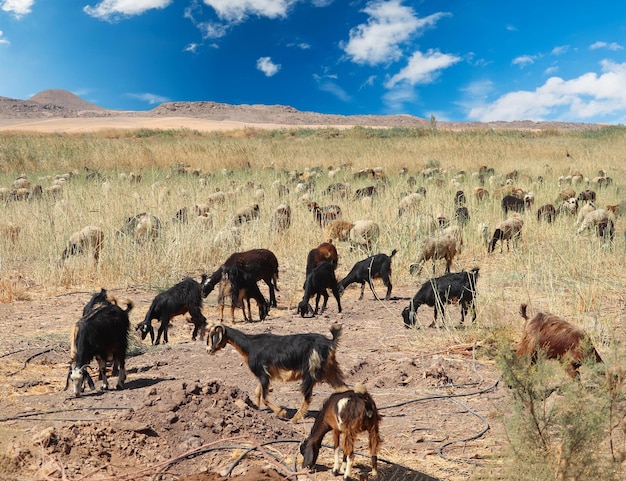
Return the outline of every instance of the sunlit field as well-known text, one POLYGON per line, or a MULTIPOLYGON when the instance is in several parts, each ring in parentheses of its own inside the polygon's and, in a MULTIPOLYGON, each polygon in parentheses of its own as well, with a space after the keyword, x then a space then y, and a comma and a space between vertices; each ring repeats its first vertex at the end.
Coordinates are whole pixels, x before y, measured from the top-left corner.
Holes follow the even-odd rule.
MULTIPOLYGON (((0 183, 2 202, 0 250, 0 303, 30 300, 79 291, 92 292, 100 288, 160 292, 185 277, 210 273, 233 252, 262 247, 272 250, 279 259, 282 299, 289 299, 291 310, 301 298, 307 252, 327 238, 306 204, 315 200, 320 206, 339 205, 346 220, 372 219, 380 226, 380 236, 371 251, 335 240, 339 253, 338 277, 344 276, 355 262, 373 253, 399 250, 393 261, 394 295, 411 296, 422 282, 433 276, 433 264, 428 260, 418 275, 409 274, 409 265, 416 261, 425 238, 439 234, 438 218, 455 225, 455 194, 462 189, 471 218, 463 228, 463 248, 451 264, 453 272, 480 266, 476 323, 465 329, 448 329, 440 334, 451 343, 476 343, 489 363, 499 358, 508 359, 502 348, 518 339, 523 323, 517 311, 523 301, 534 310, 553 311, 585 329, 611 366, 623 366, 625 253, 624 229, 626 128, 607 127, 592 131, 447 131, 435 129, 292 129, 272 131, 250 129, 209 134, 187 131, 107 131, 81 135, 4 133, 0 135, 0 183), (537 221, 537 207, 547 204, 561 205, 560 193, 566 189, 596 191, 596 207, 618 206, 614 215, 615 233, 613 240, 599 237, 594 230, 578 234, 577 215, 559 214, 553 224, 537 221), (524 212, 521 240, 488 254, 482 228, 491 236, 498 222, 505 219, 500 200, 511 187, 534 196, 534 204, 524 212), (89 252, 60 259, 71 235, 88 225, 103 229, 104 241, 98 263, 89 252), (159 218, 161 229, 149 240, 120 232, 129 218, 144 212, 159 218), (282 233, 270 228, 274 210, 283 203, 291 206, 291 226, 282 233), (258 203, 259 218, 235 227, 235 211, 258 203), (423 197, 416 208, 399 216, 398 205, 407 194, 421 192, 423 197), (373 185, 378 193, 371 198, 356 198, 356 190, 373 185), (217 243, 215 238, 235 228, 237 241, 217 243), (327 192, 329 185, 344 183, 345 195, 327 192), (194 207, 208 203, 208 214, 199 220, 194 207), (479 186, 489 191, 489 199, 480 201, 474 194, 479 186), (22 178, 28 190, 21 199, 16 180, 22 178), (186 207, 188 222, 177 222, 176 213, 186 207), (573 185, 570 178, 578 173, 583 179, 573 185), (213 200, 216 192, 223 193, 222 200, 213 200)), ((598 445, 613 462, 605 479, 626 450, 620 434, 619 445, 613 445, 615 426, 600 429, 598 445)), ((622 379, 593 402, 611 407, 613 419, 624 419, 622 379)), ((426 330, 415 331, 416 347, 431 343, 426 330)), ((586 458, 577 451, 567 451, 582 467, 586 458)), ((443 275, 445 262, 436 261, 435 275, 443 275)), ((566 457, 561 450, 552 460, 552 467, 566 457)), ((564 434, 552 443, 564 451, 564 434)), ((550 451, 554 446, 546 442, 538 452, 550 451)), ((397 312, 389 322, 402 322, 397 312)))

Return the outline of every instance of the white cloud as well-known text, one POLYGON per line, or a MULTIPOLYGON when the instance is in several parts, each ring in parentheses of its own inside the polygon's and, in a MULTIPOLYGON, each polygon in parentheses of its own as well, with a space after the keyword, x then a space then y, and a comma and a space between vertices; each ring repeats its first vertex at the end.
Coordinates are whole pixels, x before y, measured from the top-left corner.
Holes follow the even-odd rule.
POLYGON ((289 8, 299 0, 203 0, 204 4, 213 8, 220 19, 232 23, 240 23, 246 20, 249 16, 253 15, 272 19, 280 17, 285 17, 289 8))
POLYGON ((614 42, 609 43, 601 41, 597 41, 592 44, 589 47, 590 50, 605 49, 611 50, 614 51, 623 49, 624 47, 614 42))
POLYGON ((557 66, 553 66, 546 68, 544 72, 544 75, 552 75, 556 73, 559 69, 557 66))
POLYGON ((130 98, 131 98, 145 102, 151 105, 155 105, 170 101, 169 98, 149 93, 129 93, 125 95, 130 98))
POLYGON ((448 54, 444 54, 436 50, 428 50, 426 54, 418 51, 414 53, 409 60, 407 66, 402 69, 385 83, 386 88, 391 89, 400 83, 405 83, 410 85, 431 83, 438 77, 440 71, 453 65, 461 60, 460 57, 448 54))
POLYGON ((4 0, 0 1, 1 9, 6 12, 13 13, 14 17, 20 18, 25 15, 31 13, 34 0, 4 0))
POLYGON ((108 21, 114 21, 123 18, 142 14, 149 10, 156 9, 161 9, 165 8, 171 4, 173 0, 105 0, 92 7, 87 5, 82 10, 87 14, 98 19, 108 21))
POLYGON ((341 46, 350 59, 355 63, 373 65, 397 61, 402 55, 400 45, 408 40, 420 31, 432 26, 441 18, 450 14, 442 13, 437 13, 424 18, 419 18, 411 7, 402 5, 402 0, 376 0, 369 3, 362 11, 369 16, 367 23, 358 25, 350 30, 348 42, 343 42, 341 46))
POLYGON ((321 91, 329 93, 336 97, 338 99, 344 102, 348 102, 352 101, 352 98, 336 81, 339 77, 335 74, 323 73, 325 74, 313 74, 313 79, 317 82, 318 88, 321 91))
POLYGON ((3 33, 4 32, 0 31, 0 45, 8 45, 10 44, 9 40, 5 38, 3 33))
POLYGON ((558 46, 553 48, 551 52, 551 54, 556 56, 561 55, 562 55, 568 52, 570 48, 568 45, 564 45, 562 46, 558 46))
POLYGON ((533 64, 537 56, 523 55, 522 56, 516 57, 512 62, 513 65, 519 65, 521 69, 525 67, 525 66, 533 64))
POLYGON ((417 100, 417 95, 413 88, 405 85, 403 87, 391 90, 387 92, 383 95, 383 100, 385 104, 386 108, 389 113, 396 113, 404 110, 404 105, 408 103, 415 104, 417 100))
POLYGON ((197 53, 197 52, 199 45, 198 43, 190 43, 182 50, 186 52, 197 53))
POLYGON ((618 64, 604 59, 600 64, 602 68, 602 74, 590 72, 570 80, 554 77, 549 78, 544 84, 533 91, 521 91, 509 92, 490 104, 485 104, 472 108, 467 116, 471 120, 489 121, 502 120, 506 121, 527 119, 537 121, 549 119, 556 120, 582 121, 597 118, 605 118, 626 111, 626 91, 623 87, 626 82, 626 63, 618 64))
POLYGON ((281 66, 280 64, 275 64, 270 57, 262 57, 257 60, 256 66, 258 70, 259 70, 265 74, 265 76, 270 77, 276 74, 280 70, 281 66))

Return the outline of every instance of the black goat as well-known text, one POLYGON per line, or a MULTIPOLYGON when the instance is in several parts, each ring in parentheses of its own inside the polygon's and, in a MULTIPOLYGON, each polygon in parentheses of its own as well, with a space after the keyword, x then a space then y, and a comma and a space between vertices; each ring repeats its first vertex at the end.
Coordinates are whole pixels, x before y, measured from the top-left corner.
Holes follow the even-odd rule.
POLYGON ((247 251, 234 253, 202 284, 202 296, 207 297, 221 280, 221 277, 223 272, 222 267, 236 266, 252 275, 255 281, 263 280, 269 288, 270 307, 276 307, 277 304, 275 292, 279 291, 277 286, 278 274, 278 261, 274 253, 267 249, 255 249, 247 251))
MULTIPOLYGON (((130 326, 129 313, 133 306, 132 301, 127 301, 127 308, 124 310, 112 302, 108 301, 93 308, 76 323, 71 335, 71 355, 72 359, 66 381, 65 390, 72 381, 75 396, 80 396, 84 389, 85 380, 91 389, 95 389, 95 385, 87 370, 92 359, 97 358, 99 366, 99 377, 102 381, 102 389, 108 389, 108 381, 106 375, 106 364, 108 360, 112 360, 114 370, 118 371, 117 389, 123 389, 126 377, 125 364, 130 326)), ((94 298, 100 295, 100 292, 92 297, 91 306, 95 306, 94 298)))
POLYGON ((459 206, 455 211, 455 212, 454 216, 458 224, 462 227, 463 227, 468 224, 469 220, 470 220, 470 216, 468 208, 464 206, 459 206))
POLYGON ((85 316, 95 309, 112 303, 115 304, 117 303, 115 298, 110 298, 106 289, 101 288, 100 292, 94 294, 88 303, 84 306, 82 314, 83 318, 85 316))
POLYGON ((307 275, 304 286, 304 295, 302 300, 298 305, 297 312, 304 318, 310 311, 317 315, 319 310, 319 303, 320 297, 324 297, 321 312, 323 313, 326 308, 329 297, 327 289, 330 288, 337 302, 339 314, 342 310, 340 302, 340 296, 338 284, 335 274, 335 264, 332 262, 324 261, 319 264, 307 275), (313 295, 316 295, 315 311, 310 305, 309 301, 313 295))
POLYGON ((514 211, 516 212, 523 213, 526 208, 526 204, 523 200, 516 197, 512 195, 507 195, 502 198, 501 205, 502 209, 505 215, 510 211, 514 211))
POLYGON ((256 300, 259 312, 259 317, 261 321, 265 319, 269 311, 269 305, 260 291, 256 282, 252 275, 236 266, 223 267, 220 285, 219 302, 221 310, 221 319, 223 322, 223 313, 226 299, 230 297, 231 319, 235 323, 234 314, 235 307, 241 307, 245 321, 252 321, 250 302, 251 297, 256 300), (247 303, 248 314, 247 316, 244 301, 247 303))
POLYGON ((316 419, 309 436, 300 446, 300 451, 303 456, 303 467, 311 469, 315 466, 324 437, 329 431, 333 430, 333 436, 335 459, 333 470, 333 475, 337 476, 343 470, 345 479, 349 479, 354 461, 354 444, 359 433, 368 432, 372 469, 371 473, 372 477, 377 477, 377 455, 381 441, 379 431, 380 415, 373 399, 364 386, 357 384, 354 390, 334 393, 325 401, 316 419), (340 471, 340 454, 339 443, 341 434, 343 437, 343 462, 340 471))
POLYGON ((375 297, 378 298, 374 289, 372 280, 380 277, 387 289, 385 300, 389 300, 392 289, 391 276, 392 271, 391 264, 393 256, 398 252, 395 248, 390 255, 380 253, 369 257, 356 263, 346 277, 339 281, 339 287, 340 295, 351 284, 357 282, 361 283, 361 291, 359 301, 363 298, 366 281, 375 297))
POLYGON ((261 401, 280 417, 286 417, 286 412, 268 400, 270 380, 294 381, 302 380, 301 389, 304 399, 301 407, 291 419, 294 424, 307 413, 313 392, 314 385, 318 382, 327 382, 337 391, 347 389, 342 372, 336 361, 336 350, 341 332, 341 325, 333 324, 330 328, 332 339, 316 333, 295 334, 282 336, 268 333, 249 335, 233 328, 219 324, 210 328, 207 340, 207 351, 212 354, 230 344, 243 356, 253 374, 257 377, 259 384, 255 392, 257 407, 261 408, 261 401))
POLYGON ((545 204, 538 208, 537 213, 537 219, 539 222, 543 220, 548 223, 554 222, 557 212, 555 207, 551 204, 545 204))
POLYGON ((146 334, 150 334, 152 344, 159 344, 162 334, 164 343, 168 343, 168 329, 170 320, 175 316, 184 314, 188 312, 194 325, 192 340, 196 340, 199 331, 203 339, 206 326, 206 317, 201 313, 202 306, 201 285, 206 282, 206 275, 203 274, 201 284, 192 278, 188 277, 155 297, 150 306, 143 321, 135 327, 141 332, 141 338, 145 340, 146 334), (154 330, 151 323, 152 319, 158 319, 160 323, 155 343, 154 330))
POLYGON ((434 321, 428 326, 432 328, 435 324, 438 316, 438 311, 441 311, 442 319, 445 315, 444 306, 453 302, 458 302, 461 306, 461 322, 462 324, 470 307, 474 310, 472 321, 476 319, 475 301, 476 289, 476 283, 479 272, 479 267, 475 267, 468 272, 464 271, 453 273, 449 273, 437 278, 430 279, 423 284, 413 298, 411 302, 402 312, 405 327, 413 327, 416 323, 416 312, 418 307, 425 304, 434 308, 434 321))

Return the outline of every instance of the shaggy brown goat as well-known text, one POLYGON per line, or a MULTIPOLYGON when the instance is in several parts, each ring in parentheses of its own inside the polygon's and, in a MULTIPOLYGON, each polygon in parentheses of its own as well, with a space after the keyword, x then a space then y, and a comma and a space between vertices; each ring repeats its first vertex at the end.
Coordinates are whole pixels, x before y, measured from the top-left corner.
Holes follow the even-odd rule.
POLYGON ((567 373, 573 378, 577 378, 579 374, 578 370, 582 364, 585 358, 591 358, 602 364, 602 359, 583 330, 560 317, 549 313, 539 312, 530 321, 527 312, 527 304, 522 303, 520 307, 520 314, 527 321, 524 327, 523 335, 516 352, 517 356, 530 356, 532 364, 536 362, 540 350, 544 352, 547 359, 557 359, 566 364, 567 373))

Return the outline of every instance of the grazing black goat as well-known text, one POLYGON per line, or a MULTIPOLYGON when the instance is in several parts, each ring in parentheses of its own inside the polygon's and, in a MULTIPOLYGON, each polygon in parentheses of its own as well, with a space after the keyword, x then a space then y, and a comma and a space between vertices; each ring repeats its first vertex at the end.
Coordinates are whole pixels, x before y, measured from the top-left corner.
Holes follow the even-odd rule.
POLYGON ((155 297, 150 306, 143 321, 135 327, 141 332, 141 338, 145 340, 146 334, 150 334, 152 344, 159 344, 162 334, 164 343, 168 343, 168 329, 170 320, 175 316, 189 313, 194 326, 192 340, 196 340, 199 331, 203 339, 206 326, 206 317, 201 313, 202 305, 201 286, 206 280, 206 275, 203 274, 201 284, 192 278, 188 277, 155 297), (151 323, 152 319, 158 319, 160 323, 155 343, 154 330, 151 323))
POLYGON ((357 189, 355 193, 354 198, 372 197, 378 194, 376 186, 369 186, 361 188, 357 189))
POLYGON ((300 451, 303 456, 303 468, 314 469, 324 437, 332 429, 335 459, 332 473, 336 476, 343 472, 345 480, 350 478, 354 459, 354 444, 359 433, 368 432, 372 469, 371 473, 372 477, 377 477, 377 455, 381 441, 379 430, 380 416, 374 400, 363 385, 357 384, 353 390, 331 394, 329 398, 325 401, 316 419, 309 436, 300 446, 300 451), (343 437, 343 462, 340 470, 340 450, 339 443, 341 434, 343 437))
POLYGON ((469 211, 467 207, 463 206, 456 208, 454 216, 458 224, 462 227, 463 227, 469 223, 470 217, 469 211))
POLYGON ((464 271, 453 273, 449 273, 437 278, 430 279, 423 284, 413 298, 411 302, 402 312, 405 327, 413 327, 416 323, 416 312, 418 307, 425 304, 434 308, 434 321, 428 326, 432 328, 435 324, 438 316, 438 311, 441 311, 442 319, 445 315, 444 306, 453 302, 458 302, 461 306, 461 323, 463 323, 466 315, 470 307, 474 310, 472 321, 476 319, 475 301, 476 289, 476 283, 479 272, 479 267, 475 267, 468 272, 464 271))
POLYGON ((545 204, 538 208, 537 213, 537 219, 539 222, 544 221, 548 223, 554 222, 557 212, 555 207, 551 204, 545 204))
POLYGON ((260 291, 256 282, 252 275, 237 266, 224 267, 220 283, 219 303, 221 310, 221 319, 223 322, 223 313, 226 302, 226 299, 230 299, 231 321, 235 322, 234 313, 235 307, 241 307, 245 321, 252 321, 250 302, 251 297, 256 300, 259 312, 259 317, 261 321, 265 319, 268 313, 270 308, 265 298, 260 291), (248 314, 247 316, 244 302, 247 303, 248 314))
POLYGON ((351 284, 357 282, 361 283, 361 291, 359 299, 360 301, 364 295, 365 285, 367 282, 375 297, 378 298, 374 289, 372 280, 378 278, 382 280, 387 289, 385 300, 389 300, 392 289, 391 276, 392 271, 391 264, 393 256, 398 252, 395 248, 390 255, 380 253, 369 257, 356 263, 346 277, 339 281, 339 287, 340 295, 351 284))
POLYGON ((320 297, 324 297, 321 312, 323 313, 326 308, 329 297, 327 289, 330 288, 337 302, 339 314, 342 310, 340 302, 340 296, 338 284, 335 274, 335 265, 333 262, 323 261, 307 275, 304 286, 304 295, 302 300, 298 305, 297 311, 303 318, 312 311, 315 316, 319 311, 319 303, 320 297), (316 295, 315 310, 313 311, 309 301, 313 295, 316 295))
POLYGON ((516 197, 512 195, 507 195, 502 198, 501 205, 502 209, 505 215, 510 211, 514 211, 516 212, 523 213, 526 208, 526 204, 524 200, 516 197))
POLYGON ((89 311, 75 324, 71 336, 71 363, 66 381, 65 390, 72 381, 75 396, 80 396, 84 389, 85 380, 91 389, 95 389, 94 383, 87 370, 91 361, 96 358, 99 365, 99 377, 102 381, 102 389, 108 389, 108 381, 106 375, 106 364, 108 360, 112 360, 114 370, 118 371, 117 389, 123 389, 126 377, 125 364, 130 326, 129 313, 133 306, 132 301, 126 301, 127 306, 125 310, 121 308, 114 302, 107 300, 102 301, 100 295, 102 291, 94 295, 87 306, 92 305, 89 311), (101 301, 94 301, 97 297, 101 301))
POLYGON ((236 266, 252 275, 255 281, 263 280, 269 288, 270 307, 276 307, 277 304, 275 292, 279 291, 277 286, 278 274, 278 261, 274 253, 266 249, 254 249, 247 251, 234 253, 203 283, 202 290, 202 296, 207 297, 221 280, 221 277, 223 272, 222 267, 236 266))
POLYGON ((230 344, 243 356, 253 374, 257 377, 259 384, 255 392, 257 408, 261 408, 261 401, 281 418, 286 416, 285 410, 271 403, 268 399, 270 380, 294 381, 302 380, 301 389, 304 399, 301 407, 291 419, 294 424, 307 413, 313 392, 313 388, 317 382, 327 382, 337 391, 345 391, 347 387, 343 379, 343 374, 336 360, 336 350, 341 332, 341 324, 333 324, 330 328, 332 339, 316 333, 295 334, 282 336, 269 333, 249 335, 233 328, 218 324, 210 328, 207 340, 207 351, 212 354, 230 344))

